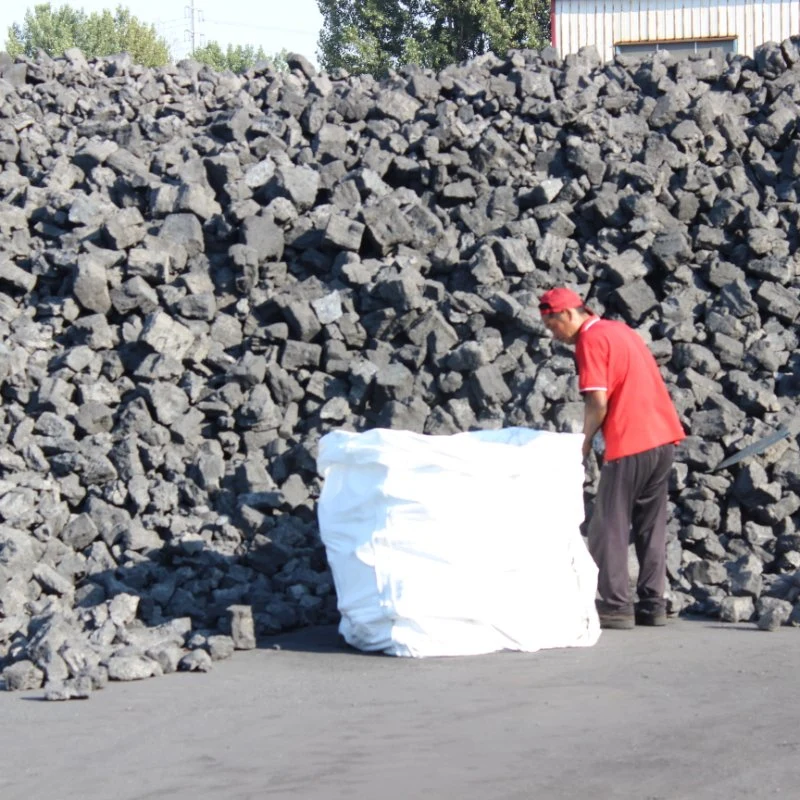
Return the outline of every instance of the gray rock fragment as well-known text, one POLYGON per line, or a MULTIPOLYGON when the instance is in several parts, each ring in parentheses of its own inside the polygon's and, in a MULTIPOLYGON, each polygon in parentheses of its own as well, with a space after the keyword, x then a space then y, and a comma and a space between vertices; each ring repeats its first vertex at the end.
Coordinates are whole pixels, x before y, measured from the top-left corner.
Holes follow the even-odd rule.
POLYGON ((63 701, 77 699, 90 699, 93 688, 92 679, 88 676, 82 676, 75 678, 60 682, 48 683, 45 687, 44 699, 48 701, 63 701))
POLYGON ((720 617, 721 621, 730 623, 747 622, 754 616, 755 608, 752 597, 724 597, 720 604, 720 617))
POLYGON ((324 243, 332 247, 357 252, 360 248, 365 228, 364 224, 340 214, 333 213, 330 217, 325 233, 324 243))
POLYGON ((168 355, 180 361, 185 357, 193 344, 195 338, 191 331, 180 323, 171 319, 163 311, 156 311, 147 317, 139 339, 153 349, 156 353, 168 355))
POLYGON ((110 680, 117 681, 129 681, 140 680, 154 676, 155 664, 151 659, 141 656, 114 656, 108 662, 108 675, 110 680))
POLYGON ((64 577, 46 563, 38 563, 33 571, 33 575, 39 582, 45 591, 52 592, 61 595, 72 595, 74 592, 74 587, 71 581, 64 577))
POLYGON ((237 605, 233 605, 228 608, 230 615, 231 635, 235 648, 239 650, 252 649, 256 648, 255 629, 251 606, 237 605))
POLYGON ((45 673, 29 660, 22 660, 8 666, 3 670, 2 675, 5 685, 6 691, 31 691, 39 689, 43 685, 45 673))
POLYGON ((757 610, 758 614, 757 625, 760 630, 769 631, 774 631, 783 625, 788 621, 793 610, 792 604, 784 600, 770 597, 762 597, 759 601, 757 610))
POLYGON ((763 583, 763 566, 761 561, 753 555, 746 555, 728 565, 730 590, 733 595, 742 595, 757 598, 761 595, 763 583))
POLYGON ((206 645, 207 649, 212 661, 216 661, 223 660, 232 656, 236 648, 232 637, 224 635, 217 635, 208 637, 206 645))
POLYGON ((311 302, 312 307, 322 325, 327 325, 340 319, 343 313, 342 308, 341 298, 338 292, 335 291, 311 302))
POLYGON ((202 227, 196 215, 192 213, 169 214, 165 219, 158 235, 162 242, 181 246, 189 256, 194 256, 205 251, 205 242, 202 227))
POLYGON ((186 654, 179 662, 178 667, 179 671, 202 672, 209 672, 212 668, 212 659, 207 651, 200 649, 196 649, 186 654))
POLYGON ((149 648, 146 652, 147 657, 160 665, 163 674, 169 674, 177 671, 180 662, 184 655, 184 651, 180 645, 173 643, 165 643, 149 648))
POLYGON ((246 219, 241 228, 241 233, 244 244, 253 250, 258 260, 262 261, 281 258, 284 250, 284 236, 282 231, 273 220, 265 216, 251 216, 246 219))
POLYGON ((614 296, 616 302, 625 316, 628 322, 635 325, 642 321, 644 317, 658 305, 657 297, 648 284, 643 279, 638 279, 621 287, 615 291, 614 296))
POLYGON ((120 626, 125 626, 131 623, 135 619, 140 600, 138 596, 126 593, 122 593, 115 596, 109 603, 109 617, 114 624, 120 626))
POLYGON ((0 285, 5 285, 28 292, 30 292, 35 288, 37 280, 36 276, 22 269, 7 259, 0 257, 0 285))

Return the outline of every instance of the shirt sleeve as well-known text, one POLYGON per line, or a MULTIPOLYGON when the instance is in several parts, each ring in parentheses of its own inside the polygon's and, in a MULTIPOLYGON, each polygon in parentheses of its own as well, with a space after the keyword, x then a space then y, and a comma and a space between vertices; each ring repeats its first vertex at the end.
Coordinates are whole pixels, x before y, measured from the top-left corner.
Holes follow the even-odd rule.
POLYGON ((584 335, 579 338, 576 347, 576 362, 578 371, 580 392, 597 391, 608 391, 608 367, 609 363, 608 350, 608 342, 604 336, 592 335, 584 335))

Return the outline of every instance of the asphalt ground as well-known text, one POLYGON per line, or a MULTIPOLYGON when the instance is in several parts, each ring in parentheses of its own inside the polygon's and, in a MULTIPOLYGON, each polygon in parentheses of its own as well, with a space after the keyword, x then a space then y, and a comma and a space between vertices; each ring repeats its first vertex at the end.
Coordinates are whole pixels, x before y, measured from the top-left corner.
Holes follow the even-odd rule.
POLYGON ((680 620, 663 628, 605 632, 594 648, 416 660, 358 653, 341 643, 334 627, 309 629, 271 639, 254 651, 238 652, 206 674, 179 674, 133 683, 114 683, 85 701, 43 702, 42 692, 0 693, 0 799, 5 800, 143 800, 147 798, 248 800, 257 798, 342 799, 554 800, 579 798, 651 800, 800 798, 800 630, 785 628, 769 634, 751 626, 680 620))

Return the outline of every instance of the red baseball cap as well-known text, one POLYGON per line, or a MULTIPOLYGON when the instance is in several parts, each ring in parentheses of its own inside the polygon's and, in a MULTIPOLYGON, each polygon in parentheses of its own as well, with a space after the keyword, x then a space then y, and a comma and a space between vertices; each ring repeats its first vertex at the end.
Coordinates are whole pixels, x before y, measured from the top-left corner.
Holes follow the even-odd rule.
POLYGON ((546 291, 541 297, 539 301, 539 310, 542 315, 554 314, 559 313, 567 309, 580 308, 584 307, 584 302, 578 294, 572 290, 564 287, 558 287, 546 291))

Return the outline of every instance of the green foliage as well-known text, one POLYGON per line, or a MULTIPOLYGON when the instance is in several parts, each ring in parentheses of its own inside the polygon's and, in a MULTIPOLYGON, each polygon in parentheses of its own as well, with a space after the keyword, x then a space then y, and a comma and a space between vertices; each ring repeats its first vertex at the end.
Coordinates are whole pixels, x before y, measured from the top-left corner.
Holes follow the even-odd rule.
POLYGON ((258 62, 267 60, 266 53, 260 45, 257 50, 251 45, 244 46, 240 45, 233 47, 229 44, 226 52, 228 68, 235 73, 242 73, 258 62))
POLYGON ((195 49, 192 57, 201 63, 206 64, 216 71, 230 70, 236 73, 243 73, 260 61, 270 61, 276 69, 283 70, 287 69, 286 58, 287 54, 285 50, 269 58, 261 45, 257 49, 250 45, 228 45, 224 52, 218 41, 212 41, 202 47, 195 49))
POLYGON ((170 53, 166 41, 156 33, 155 27, 141 22, 126 8, 118 6, 114 12, 106 10, 88 15, 82 10, 77 10, 67 5, 54 9, 49 2, 35 6, 27 11, 22 25, 14 24, 9 28, 6 49, 13 56, 24 54, 32 57, 40 49, 55 57, 62 55, 66 49, 77 47, 88 57, 100 57, 126 52, 138 63, 147 66, 162 66, 170 60, 170 53))
POLYGON ((450 63, 462 61, 490 51, 503 55, 511 48, 540 48, 549 42, 549 0, 317 0, 324 21, 319 42, 319 55, 323 69, 343 68, 351 72, 363 72, 380 75, 395 67, 405 64, 417 64, 438 70, 450 63))
POLYGON ((274 55, 271 60, 274 68, 279 71, 283 72, 288 71, 288 60, 289 52, 285 47, 282 50, 274 55))
POLYGON ((212 40, 202 47, 196 48, 191 55, 193 59, 212 68, 214 71, 222 71, 228 68, 225 54, 218 42, 212 40))
POLYGON ((6 40, 5 47, 7 53, 13 58, 15 58, 23 54, 25 50, 20 27, 15 24, 8 28, 8 39, 6 40))

